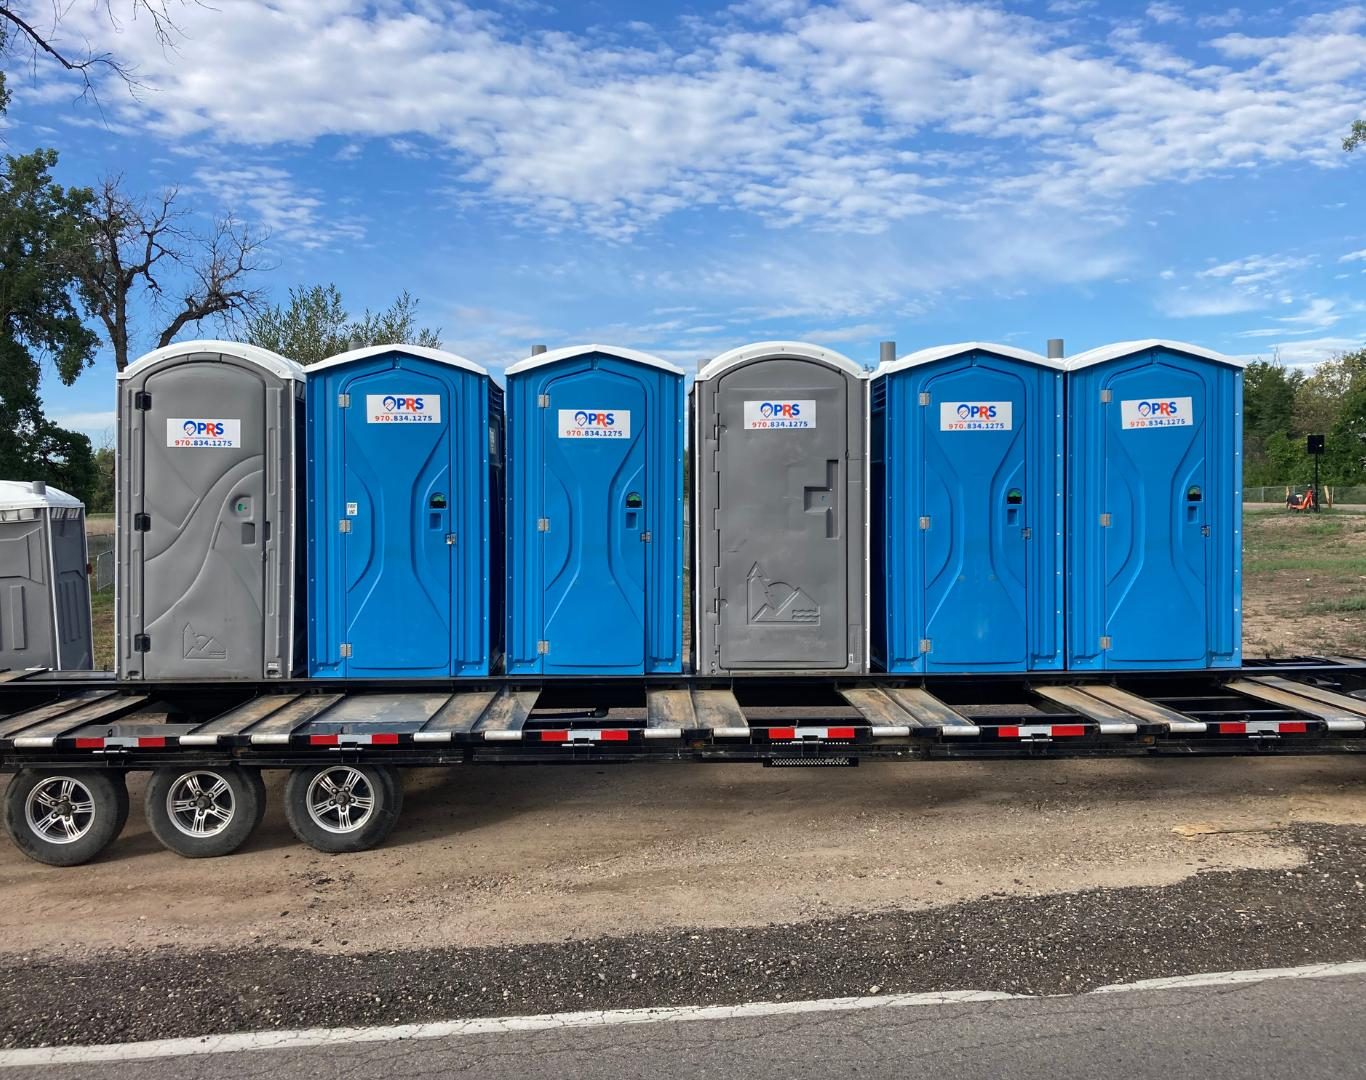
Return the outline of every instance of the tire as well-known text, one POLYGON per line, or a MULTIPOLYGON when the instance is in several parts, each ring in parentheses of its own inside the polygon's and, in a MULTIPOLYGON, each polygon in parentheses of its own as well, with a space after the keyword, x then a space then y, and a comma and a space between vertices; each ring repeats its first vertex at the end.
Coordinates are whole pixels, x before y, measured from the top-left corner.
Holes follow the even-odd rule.
POLYGON ((268 799, 263 775, 261 769, 242 768, 242 775, 257 787, 258 801, 256 814, 255 827, 259 827, 264 818, 267 808, 268 799))
POLYGON ((156 770, 148 781, 145 803, 145 815, 151 830, 166 848, 186 858, 207 858, 224 856, 236 851, 249 837, 259 823, 264 805, 264 791, 258 773, 229 766, 184 766, 156 770))
POLYGON ((122 774, 88 769, 54 770, 23 770, 14 775, 6 792, 5 827, 18 850, 36 861, 55 866, 76 866, 97 857, 121 832, 129 815, 128 795, 122 774))
POLYGON ((333 762, 325 765, 296 768, 291 773, 285 786, 285 814, 291 830, 300 841, 316 850, 327 853, 349 853, 367 850, 379 845, 389 836, 397 822, 402 803, 402 786, 394 770, 384 767, 333 762), (344 790, 352 801, 335 801, 344 790), (358 815, 357 807, 366 799, 370 800, 358 815))

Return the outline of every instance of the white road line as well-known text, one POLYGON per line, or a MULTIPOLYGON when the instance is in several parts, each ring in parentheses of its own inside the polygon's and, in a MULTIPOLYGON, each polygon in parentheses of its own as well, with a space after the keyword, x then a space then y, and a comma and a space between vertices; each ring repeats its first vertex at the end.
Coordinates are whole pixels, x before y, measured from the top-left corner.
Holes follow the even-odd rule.
MULTIPOLYGON (((165 1058, 411 1040, 673 1022, 718 1021, 785 1015, 937 1006, 1007 1000, 1043 1000, 1051 995, 1019 995, 987 991, 953 991, 938 993, 905 994, 821 999, 791 1002, 761 1002, 723 1006, 692 1006, 581 1012, 457 1020, 372 1027, 322 1028, 255 1032, 119 1044, 33 1048, 0 1051, 0 1068, 90 1064, 165 1058)), ((1366 961, 1177 976, 1104 986, 1088 993, 1115 993, 1257 983, 1277 979, 1307 979, 1366 974, 1366 961)))

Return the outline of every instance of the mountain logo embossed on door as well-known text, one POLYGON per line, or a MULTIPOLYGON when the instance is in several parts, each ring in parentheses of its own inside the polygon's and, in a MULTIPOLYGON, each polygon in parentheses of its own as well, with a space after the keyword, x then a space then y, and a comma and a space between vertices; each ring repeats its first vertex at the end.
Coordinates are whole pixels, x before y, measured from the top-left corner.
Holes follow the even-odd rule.
POLYGON ((820 619, 820 608, 804 590, 781 581, 774 581, 765 577, 759 564, 755 563, 748 576, 748 618, 751 623, 783 623, 806 624, 818 623, 820 619))

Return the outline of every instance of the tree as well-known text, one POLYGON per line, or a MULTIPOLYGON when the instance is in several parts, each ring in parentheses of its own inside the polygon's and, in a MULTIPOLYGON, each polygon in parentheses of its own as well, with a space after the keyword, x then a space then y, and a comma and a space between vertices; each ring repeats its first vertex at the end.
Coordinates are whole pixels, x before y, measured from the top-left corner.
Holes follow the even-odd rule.
POLYGON ((86 499, 87 510, 91 513, 110 513, 114 512, 116 495, 115 476, 116 456, 113 446, 104 445, 94 451, 93 463, 96 474, 94 485, 90 498, 86 499))
POLYGON ((1343 141, 1343 147, 1345 151, 1350 152, 1361 146, 1366 144, 1366 120, 1355 120, 1349 134, 1343 141))
POLYGON ((441 347, 440 330, 417 327, 418 301, 404 290, 386 310, 372 313, 368 308, 358 319, 350 317, 337 286, 329 284, 289 290, 289 304, 266 308, 249 319, 246 326, 246 338, 250 342, 307 365, 356 347, 381 344, 414 344, 434 348, 441 347))
POLYGON ((1298 434, 1325 433, 1333 429, 1341 412, 1345 401, 1352 390, 1366 380, 1366 350, 1353 353, 1340 354, 1320 363, 1312 375, 1305 379, 1296 396, 1294 411, 1294 429, 1298 434))
POLYGON ((45 417, 39 393, 44 360, 51 363, 62 382, 69 386, 93 360, 99 339, 83 322, 75 302, 76 265, 85 242, 85 214, 93 195, 88 189, 65 189, 50 178, 58 157, 55 151, 40 149, 23 156, 6 156, 0 174, 0 477, 47 480, 85 499, 93 483, 93 457, 88 437, 58 427, 45 417))
POLYGON ((1270 441, 1276 434, 1285 434, 1291 430, 1297 388, 1304 377, 1298 372, 1288 372, 1278 361, 1257 361, 1250 362, 1244 373, 1244 473, 1246 482, 1251 484, 1278 483, 1285 478, 1269 452, 1270 441))
POLYGON ((157 348, 169 344, 187 327, 213 317, 231 325, 236 318, 248 316, 257 309, 264 294, 250 283, 253 273, 264 268, 259 256, 264 240, 229 216, 216 220, 208 234, 197 233, 187 225, 188 212, 177 205, 178 189, 170 188, 151 200, 126 193, 121 176, 103 179, 86 212, 89 241, 80 265, 81 291, 86 307, 102 323, 120 372, 129 364, 133 335, 129 315, 130 301, 140 293, 148 294, 150 310, 160 325, 151 332, 157 348))
MULTIPOLYGON (((102 69, 113 73, 131 88, 138 86, 134 71, 110 53, 94 51, 87 45, 82 53, 71 51, 59 43, 60 20, 65 13, 63 4, 52 3, 50 20, 41 24, 30 16, 17 4, 0 0, 0 52, 9 52, 12 47, 26 44, 35 64, 40 57, 53 61, 66 70, 80 77, 87 93, 94 93, 93 74, 102 69)), ((149 19, 159 43, 166 48, 172 47, 181 33, 172 16, 170 0, 128 0, 127 9, 131 18, 143 17, 149 19)), ((119 24, 113 0, 100 0, 112 28, 117 32, 119 24)))

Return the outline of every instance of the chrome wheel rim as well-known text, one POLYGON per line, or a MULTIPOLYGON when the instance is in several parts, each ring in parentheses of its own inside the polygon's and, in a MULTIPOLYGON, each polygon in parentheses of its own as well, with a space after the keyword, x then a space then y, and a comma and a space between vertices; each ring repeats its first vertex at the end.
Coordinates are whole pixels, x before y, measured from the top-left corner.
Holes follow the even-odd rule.
POLYGON ((310 781, 306 795, 307 810, 311 819, 319 828, 334 834, 349 834, 363 828, 374 815, 376 804, 376 792, 364 773, 353 767, 337 766, 321 770, 310 781))
POLYGON ((231 823, 236 809, 235 800, 229 783, 220 774, 206 771, 184 773, 171 784, 166 797, 166 810, 172 825, 184 835, 198 839, 213 837, 222 832, 231 823))
POLYGON ((46 842, 65 845, 78 841, 89 832, 95 821, 94 800, 89 788, 78 779, 70 776, 54 776, 45 779, 30 791, 25 802, 26 823, 31 831, 46 842))

